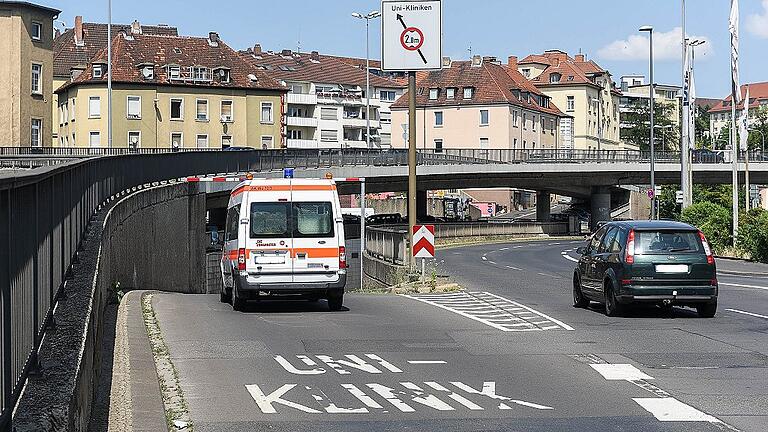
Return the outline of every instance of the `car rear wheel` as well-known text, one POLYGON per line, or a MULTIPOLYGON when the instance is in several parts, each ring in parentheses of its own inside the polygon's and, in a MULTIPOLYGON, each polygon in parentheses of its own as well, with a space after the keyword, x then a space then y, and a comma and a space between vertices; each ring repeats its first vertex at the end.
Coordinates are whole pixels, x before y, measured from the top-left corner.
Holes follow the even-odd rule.
POLYGON ((584 296, 582 291, 580 279, 578 275, 574 275, 573 284, 573 306, 579 308, 585 308, 589 306, 589 300, 584 296))
POLYGON ((343 290, 338 290, 329 292, 327 302, 328 300, 328 306, 331 311, 341 311, 343 304, 343 298, 344 294, 343 290))
POLYGON ((234 278, 232 291, 231 296, 231 300, 232 306, 234 311, 242 311, 245 309, 246 301, 242 297, 238 296, 237 288, 238 284, 237 278, 234 278))
POLYGON ((717 302, 703 304, 696 307, 698 315, 702 318, 711 318, 715 316, 717 308, 717 302))
POLYGON ((610 317, 618 317, 623 315, 624 311, 624 305, 618 302, 614 292, 613 285, 610 281, 606 281, 604 285, 605 307, 606 315, 610 317))

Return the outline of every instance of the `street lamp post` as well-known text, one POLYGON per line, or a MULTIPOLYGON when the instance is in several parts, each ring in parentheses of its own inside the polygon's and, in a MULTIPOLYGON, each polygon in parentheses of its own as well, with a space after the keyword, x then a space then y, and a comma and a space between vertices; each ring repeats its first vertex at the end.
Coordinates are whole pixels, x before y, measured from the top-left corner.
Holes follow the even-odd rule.
POLYGON ((692 149, 695 148, 696 138, 696 117, 698 110, 695 101, 695 96, 693 93, 694 78, 695 62, 695 47, 702 45, 707 41, 698 39, 688 42, 686 38, 686 42, 691 48, 691 53, 690 70, 688 95, 689 99, 689 115, 691 119, 691 125, 685 125, 685 127, 690 127, 688 135, 691 146, 684 151, 687 157, 686 178, 687 185, 686 194, 684 197, 684 208, 693 204, 693 190, 692 157, 692 149))
POLYGON ((649 87, 650 111, 650 175, 651 189, 653 192, 653 196, 651 202, 651 219, 656 219, 657 209, 657 198, 655 194, 655 164, 654 121, 654 99, 655 95, 653 69, 653 26, 644 26, 639 29, 640 32, 649 32, 649 78, 650 82, 649 87))
POLYGON ((107 38, 107 73, 108 95, 108 147, 112 149, 113 143, 112 114, 112 59, 112 51, 111 47, 112 37, 112 0, 108 0, 108 15, 107 38))
POLYGON ((351 14, 355 18, 365 20, 366 24, 366 144, 369 149, 371 148, 370 137, 370 63, 369 40, 369 26, 370 20, 380 17, 381 13, 378 11, 373 11, 365 15, 356 12, 351 14))

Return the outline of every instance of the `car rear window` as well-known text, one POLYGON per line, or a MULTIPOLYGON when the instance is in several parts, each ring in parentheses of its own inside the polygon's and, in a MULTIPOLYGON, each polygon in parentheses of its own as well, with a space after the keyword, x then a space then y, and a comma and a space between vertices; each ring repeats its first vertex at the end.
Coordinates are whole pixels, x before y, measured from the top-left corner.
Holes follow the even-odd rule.
POLYGON ((703 253, 703 248, 698 232, 690 231, 658 230, 660 231, 636 231, 635 238, 635 254, 658 254, 681 253, 703 253))
POLYGON ((334 237, 334 222, 331 202, 301 202, 299 203, 294 203, 293 209, 294 209, 295 224, 294 237, 334 237))
POLYGON ((268 238, 291 237, 289 226, 289 206, 287 202, 267 202, 265 203, 253 202, 250 208, 250 238, 268 238))

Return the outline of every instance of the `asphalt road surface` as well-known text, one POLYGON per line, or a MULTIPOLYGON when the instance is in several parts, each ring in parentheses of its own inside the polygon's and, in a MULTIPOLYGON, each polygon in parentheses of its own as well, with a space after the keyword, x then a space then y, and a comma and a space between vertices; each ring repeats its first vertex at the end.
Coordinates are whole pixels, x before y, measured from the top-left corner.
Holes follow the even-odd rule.
POLYGON ((210 295, 155 294, 154 303, 156 314, 185 393, 195 431, 307 431, 311 430, 376 431, 667 431, 768 430, 768 275, 744 275, 744 267, 732 267, 742 276, 722 275, 719 315, 712 319, 699 319, 692 310, 644 308, 625 318, 607 318, 597 304, 588 311, 571 307, 571 279, 575 242, 549 242, 468 247, 439 251, 442 269, 454 275, 467 289, 458 293, 411 296, 347 295, 344 312, 329 313, 325 302, 263 302, 240 314, 210 295))

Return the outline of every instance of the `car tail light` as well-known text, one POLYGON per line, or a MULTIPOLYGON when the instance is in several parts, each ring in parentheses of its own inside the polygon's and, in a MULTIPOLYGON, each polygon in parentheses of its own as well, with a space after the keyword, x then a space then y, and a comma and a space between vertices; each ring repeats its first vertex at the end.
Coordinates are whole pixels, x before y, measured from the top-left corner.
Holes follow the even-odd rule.
POLYGON ((246 249, 242 248, 241 248, 239 249, 238 250, 237 260, 238 266, 238 271, 242 271, 246 270, 246 249))
POLYGON ((342 247, 339 247, 339 269, 345 269, 347 268, 346 255, 346 251, 344 246, 340 246, 342 247))
POLYGON ((714 258, 709 244, 703 232, 699 231, 699 235, 701 239, 704 250, 707 258, 707 262, 710 266, 714 264, 714 258))
POLYGON ((634 264, 635 246, 635 231, 630 229, 629 233, 626 247, 625 252, 625 262, 628 264, 634 264))
POLYGON ((718 281, 716 277, 713 277, 710 282, 711 286, 718 286, 718 281))
POLYGON ((622 279, 621 281, 621 285, 630 285, 632 284, 632 280, 630 279, 622 279))

